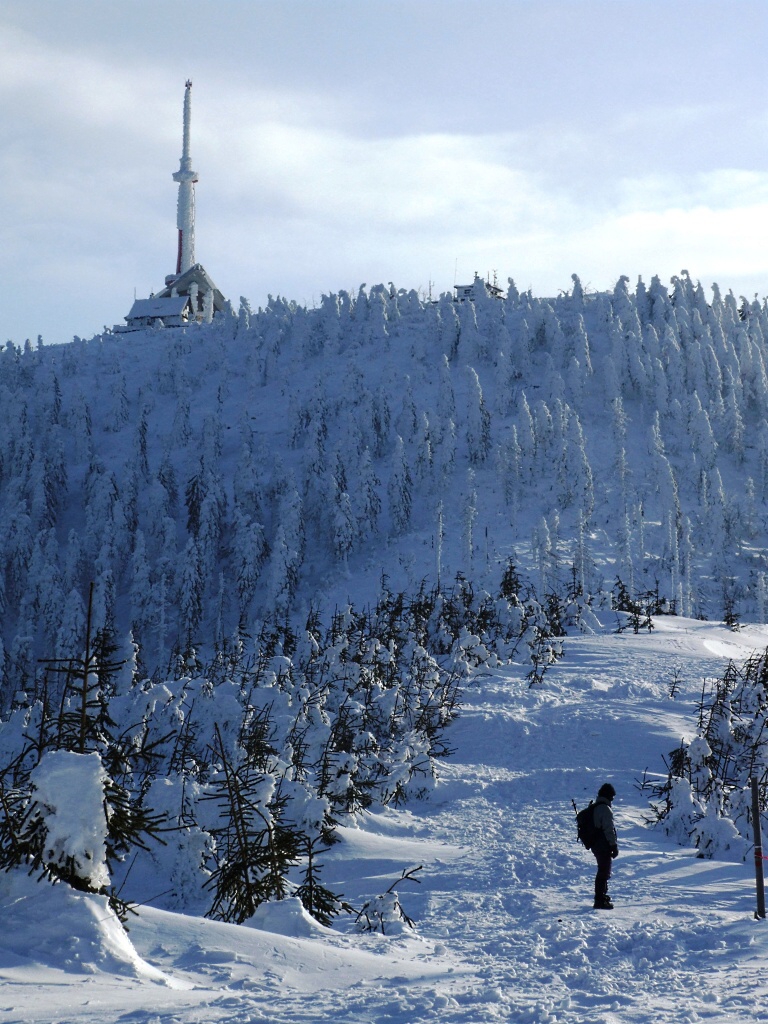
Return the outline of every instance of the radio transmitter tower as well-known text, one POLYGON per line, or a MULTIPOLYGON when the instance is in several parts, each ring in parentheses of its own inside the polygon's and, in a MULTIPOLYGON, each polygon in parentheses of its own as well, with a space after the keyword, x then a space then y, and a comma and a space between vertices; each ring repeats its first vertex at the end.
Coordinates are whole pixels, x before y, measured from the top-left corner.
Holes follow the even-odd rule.
POLYGON ((114 331, 120 333, 152 328, 184 327, 195 323, 210 322, 215 315, 225 310, 228 304, 202 265, 195 261, 195 185, 198 180, 197 172, 193 170, 190 152, 191 103, 192 80, 186 80, 183 113, 183 138, 180 168, 171 176, 179 184, 177 206, 177 228, 178 232, 176 270, 165 278, 165 288, 146 299, 136 299, 126 319, 126 325, 116 325, 114 331))
POLYGON ((198 180, 197 172, 193 170, 190 152, 191 98, 192 81, 188 79, 185 84, 185 92, 183 110, 183 144, 179 170, 171 176, 179 184, 177 208, 178 248, 177 256, 176 274, 181 275, 195 263, 195 191, 194 187, 198 180))

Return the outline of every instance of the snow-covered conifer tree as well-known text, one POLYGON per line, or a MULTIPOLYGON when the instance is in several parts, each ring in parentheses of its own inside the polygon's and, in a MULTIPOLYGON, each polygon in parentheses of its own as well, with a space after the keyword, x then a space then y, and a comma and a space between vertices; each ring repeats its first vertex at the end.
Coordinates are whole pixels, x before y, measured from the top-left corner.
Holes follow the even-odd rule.
POLYGON ((199 630, 203 619, 203 600, 205 581, 201 572, 198 546, 194 537, 190 537, 182 557, 178 588, 179 624, 185 651, 200 642, 199 630))
POLYGON ((465 563, 468 573, 472 570, 474 562, 474 527, 477 517, 477 494, 475 486, 475 473, 470 468, 467 472, 467 481, 462 512, 462 537, 465 563))
POLYGON ((717 446, 707 413, 703 408, 697 392, 693 391, 690 396, 689 403, 689 432, 692 450, 697 453, 700 465, 704 470, 709 471, 715 467, 716 460, 717 446))
POLYGON ((415 472, 418 479, 423 481, 431 476, 433 461, 432 440, 429 420, 426 413, 422 411, 420 419, 420 426, 416 441, 416 455, 415 472))
POLYGON ((303 503, 294 483, 291 479, 282 500, 278 517, 279 523, 276 536, 272 546, 267 586, 268 600, 278 616, 284 616, 291 606, 299 579, 299 571, 304 559, 306 537, 303 503))
POLYGON ((361 454, 358 472, 358 484, 356 492, 358 496, 358 531, 362 537, 373 536, 377 533, 379 516, 381 511, 380 482, 374 470, 370 451, 366 448, 361 454))
POLYGON ((741 412, 737 385, 730 368, 725 369, 725 407, 723 419, 723 425, 724 447, 736 457, 739 463, 743 462, 745 454, 745 429, 744 422, 741 412))
POLYGON ((240 613, 240 623, 245 625, 247 612, 255 594, 257 584, 269 554, 266 538, 261 524, 252 520, 242 509, 236 506, 234 518, 234 534, 233 557, 236 578, 240 613))
POLYGON ((406 376, 400 413, 396 421, 396 427, 400 436, 409 441, 416 437, 419 427, 419 417, 413 394, 412 384, 410 376, 406 376))
POLYGON ((482 389, 476 371, 471 367, 467 367, 468 393, 466 415, 466 436, 469 459, 471 463, 476 464, 484 462, 490 452, 491 444, 491 418, 484 401, 482 389))
POLYGON ((525 391, 520 391, 517 419, 517 433, 524 467, 528 475, 532 473, 537 453, 537 440, 534 422, 527 399, 525 391))
POLYGON ((532 536, 532 550, 539 575, 540 594, 545 595, 549 589, 552 549, 550 533, 546 518, 542 516, 538 523, 534 528, 532 536))
POLYGON ((403 439, 398 435, 392 460, 392 464, 388 487, 389 508, 393 527, 397 533, 405 533, 410 524, 412 509, 412 478, 403 439))
POLYGON ((336 555, 346 570, 348 558, 354 547, 358 535, 357 526, 353 512, 349 492, 337 490, 336 496, 333 507, 333 547, 336 555))

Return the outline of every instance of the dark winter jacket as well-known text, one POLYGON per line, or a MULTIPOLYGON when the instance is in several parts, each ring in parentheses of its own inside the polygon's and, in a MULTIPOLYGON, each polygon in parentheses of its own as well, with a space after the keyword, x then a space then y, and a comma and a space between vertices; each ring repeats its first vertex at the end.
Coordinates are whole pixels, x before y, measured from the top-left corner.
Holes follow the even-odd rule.
POLYGON ((612 848, 617 847, 617 838, 611 805, 607 798, 598 796, 594 805, 593 818, 596 831, 596 837, 593 849, 598 853, 605 853, 610 852, 612 848))

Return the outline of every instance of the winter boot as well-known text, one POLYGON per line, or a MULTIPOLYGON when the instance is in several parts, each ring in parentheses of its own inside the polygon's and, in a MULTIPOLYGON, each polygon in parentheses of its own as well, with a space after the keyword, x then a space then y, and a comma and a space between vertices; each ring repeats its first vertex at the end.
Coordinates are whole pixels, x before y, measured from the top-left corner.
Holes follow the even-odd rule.
POLYGON ((611 910, 615 908, 609 896, 606 894, 602 896, 596 896, 593 909, 604 910, 611 910))

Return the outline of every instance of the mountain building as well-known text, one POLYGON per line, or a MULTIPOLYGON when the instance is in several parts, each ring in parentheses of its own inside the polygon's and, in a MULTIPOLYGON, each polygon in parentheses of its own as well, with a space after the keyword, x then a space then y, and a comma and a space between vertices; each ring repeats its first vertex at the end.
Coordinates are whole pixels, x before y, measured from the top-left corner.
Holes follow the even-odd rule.
POLYGON ((484 294, 489 297, 497 299, 504 299, 504 291, 497 285, 494 273, 494 281, 484 280, 475 272, 472 284, 466 285, 454 285, 455 294, 454 301, 460 302, 473 301, 484 294))

